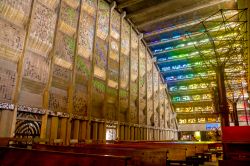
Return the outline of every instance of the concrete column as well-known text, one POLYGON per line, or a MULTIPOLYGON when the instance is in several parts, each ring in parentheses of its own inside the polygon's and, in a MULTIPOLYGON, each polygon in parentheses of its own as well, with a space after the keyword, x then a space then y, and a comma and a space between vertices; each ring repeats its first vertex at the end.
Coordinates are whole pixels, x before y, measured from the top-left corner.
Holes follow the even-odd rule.
POLYGON ((141 126, 139 129, 139 140, 143 140, 143 128, 141 126))
POLYGON ((54 139, 57 139, 58 127, 59 118, 57 117, 52 117, 51 124, 51 131, 50 138, 50 142, 53 143, 54 139))
POLYGON ((105 144, 106 142, 106 123, 107 122, 103 123, 103 138, 105 144))
POLYGON ((135 127, 135 140, 138 140, 139 135, 138 128, 139 127, 135 127))
POLYGON ((154 129, 150 129, 150 135, 151 139, 149 140, 154 140, 154 129))
POLYGON ((147 137, 148 139, 146 140, 151 140, 151 129, 149 128, 147 133, 147 137))
POLYGON ((127 134, 127 130, 128 130, 126 125, 124 125, 124 140, 127 140, 127 136, 128 138, 127 134))
POLYGON ((143 130, 143 140, 148 140, 148 135, 147 137, 148 133, 147 135, 148 131, 148 130, 149 129, 145 128, 143 130))
POLYGON ((141 140, 141 129, 143 128, 139 127, 137 129, 137 140, 141 140))
POLYGON ((17 107, 16 105, 13 111, 12 110, 11 116, 9 120, 11 120, 11 124, 10 127, 11 125, 11 129, 10 132, 11 130, 10 137, 14 137, 15 135, 16 126, 17 116, 17 107))
POLYGON ((154 140, 158 140, 158 129, 154 129, 154 140))
POLYGON ((130 128, 130 140, 134 140, 135 139, 134 134, 134 127, 132 125, 130 128))
POLYGON ((13 114, 13 112, 9 110, 3 110, 1 111, 0 124, 0 137, 12 137, 11 133, 11 129, 12 119, 11 121, 13 114))
POLYGON ((156 133, 155 129, 152 129, 153 140, 156 140, 156 133))
POLYGON ((73 135, 73 139, 79 139, 79 132, 80 124, 80 120, 74 120, 73 124, 74 123, 73 135))
POLYGON ((124 140, 125 139, 124 136, 125 135, 124 132, 124 125, 120 125, 120 140, 124 140))
POLYGON ((65 145, 69 145, 71 137, 71 132, 74 132, 72 131, 71 131, 71 127, 72 123, 71 125, 72 121, 71 123, 72 119, 71 118, 67 118, 66 134, 66 139, 65 143, 66 141, 65 145))
POLYGON ((145 128, 141 127, 141 131, 140 134, 141 132, 140 140, 144 140, 145 139, 144 136, 144 129, 145 128))
POLYGON ((104 139, 104 123, 102 122, 98 124, 98 140, 99 140, 103 141, 104 139))
POLYGON ((42 115, 42 117, 41 130, 40 137, 41 139, 45 139, 47 137, 46 133, 47 129, 48 115, 46 111, 46 114, 42 115))
POLYGON ((142 127, 141 130, 141 140, 145 140, 146 138, 144 133, 145 133, 146 128, 142 127))
POLYGON ((170 136, 170 140, 172 140, 173 135, 173 131, 170 131, 169 138, 170 136))
POLYGON ((97 122, 93 122, 93 140, 97 140, 98 136, 98 123, 97 122))
POLYGON ((60 139, 62 139, 64 144, 66 143, 66 138, 67 124, 67 118, 61 118, 60 123, 60 139))
POLYGON ((86 140, 90 140, 91 134, 91 121, 88 121, 87 124, 87 135, 86 140))
POLYGON ((150 140, 151 136, 150 138, 151 129, 148 128, 147 131, 147 140, 150 140))
POLYGON ((139 127, 138 130, 138 140, 142 140, 142 127, 139 127))
POLYGON ((87 136, 87 121, 82 121, 81 124, 81 128, 80 139, 85 140, 86 140, 87 136))

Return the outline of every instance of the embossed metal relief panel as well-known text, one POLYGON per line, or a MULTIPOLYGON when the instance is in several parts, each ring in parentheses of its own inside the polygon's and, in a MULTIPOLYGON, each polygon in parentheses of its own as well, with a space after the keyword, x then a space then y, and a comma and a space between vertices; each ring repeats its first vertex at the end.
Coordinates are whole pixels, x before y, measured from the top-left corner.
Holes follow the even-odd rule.
POLYGON ((63 33, 58 32, 55 45, 55 63, 58 65, 71 70, 72 69, 72 65, 74 58, 75 40, 74 38, 67 35, 63 33))
MULTIPOLYGON (((58 29, 66 34, 70 36, 74 35, 76 31, 77 22, 78 18, 78 13, 79 13, 77 9, 72 8, 71 3, 67 3, 67 1, 63 1, 61 5, 60 16, 59 25, 58 29)), ((74 2, 73 0, 72 2, 74 2)))
POLYGON ((154 126, 154 122, 153 101, 153 95, 152 97, 153 93, 153 77, 152 60, 150 55, 147 51, 146 57, 147 55, 147 124, 151 126, 154 126))
POLYGON ((78 54, 88 60, 92 59, 93 46, 94 34, 95 27, 96 11, 96 7, 97 3, 96 0, 88 1, 90 0, 83 0, 82 5, 82 10, 80 23, 79 30, 78 49, 78 54))
POLYGON ((92 105, 92 115, 95 117, 100 118, 104 118, 105 115, 103 110, 104 110, 103 106, 104 102, 104 98, 106 85, 106 79, 107 75, 106 74, 107 66, 108 46, 108 42, 109 26, 109 13, 110 7, 108 3, 103 0, 101 0, 99 4, 97 27, 96 47, 94 59, 94 70, 93 91, 93 96, 96 96, 95 97, 91 99, 93 100, 92 105))
POLYGON ((13 63, 3 60, 0 59, 0 102, 12 103, 13 96, 13 92, 15 88, 16 82, 16 65, 13 63))
MULTIPOLYGON (((57 6, 59 2, 59 0, 39 0, 39 2, 40 2, 52 10, 54 10, 57 6)), ((63 1, 68 1, 66 0, 65 0, 63 1)))
POLYGON ((19 104, 24 105, 36 107, 41 107, 42 105, 42 97, 45 86, 47 84, 49 75, 49 61, 48 59, 44 57, 29 51, 25 51, 25 55, 23 67, 23 72, 21 88, 19 100, 19 104))
POLYGON ((146 49, 142 42, 140 42, 139 58, 139 93, 140 91, 139 98, 140 96, 139 101, 140 107, 139 114, 140 118, 139 119, 141 124, 146 124, 146 112, 147 114, 146 107, 146 56, 145 51, 146 49))
POLYGON ((108 3, 103 0, 100 0, 99 2, 98 19, 97 26, 98 26, 97 30, 97 34, 98 38, 103 39, 101 40, 105 40, 108 36, 109 30, 109 9, 110 7, 108 3))
POLYGON ((110 44, 108 64, 108 79, 107 86, 108 84, 107 91, 107 98, 106 115, 107 119, 114 120, 115 120, 116 116, 117 109, 118 103, 118 89, 119 69, 119 59, 120 59, 119 55, 120 35, 120 15, 117 11, 113 11, 111 16, 112 20, 111 19, 110 39, 110 44))
POLYGON ((158 88, 159 84, 158 78, 159 80, 159 75, 155 65, 153 65, 153 78, 154 94, 153 92, 154 98, 154 117, 155 125, 158 126, 159 122, 159 92, 158 88))
POLYGON ((160 87, 159 96, 160 100, 159 102, 160 106, 159 104, 160 118, 160 127, 164 127, 165 113, 164 114, 165 110, 165 92, 166 94, 165 90, 165 86, 163 82, 162 84, 161 78, 160 80, 159 89, 160 87))
POLYGON ((95 14, 97 4, 97 0, 82 0, 82 9, 87 13, 92 16, 96 15, 95 14))
POLYGON ((46 84, 48 80, 49 70, 49 61, 48 59, 34 53, 30 52, 26 52, 25 54, 25 58, 23 68, 23 77, 29 79, 33 81, 39 82, 43 84, 46 84))
POLYGON ((113 11, 112 15, 111 28, 111 36, 110 47, 109 62, 108 67, 109 65, 109 80, 108 85, 113 88, 118 88, 118 82, 119 58, 119 53, 120 35, 120 15, 117 11, 113 11))
POLYGON ((74 114, 80 115, 87 116, 87 86, 83 86, 80 84, 76 84, 75 86, 75 90, 73 100, 73 110, 74 114))
POLYGON ((87 117, 87 105, 88 87, 88 82, 90 75, 91 65, 91 61, 89 61, 78 55, 77 57, 76 64, 76 71, 75 84, 76 82, 75 89, 73 103, 74 113, 77 114, 86 115, 87 117))
POLYGON ((94 71, 94 75, 100 79, 105 80, 106 78, 107 57, 108 45, 107 39, 109 31, 109 4, 102 0, 101 0, 99 6, 98 16, 97 25, 97 29, 96 48, 95 53, 96 53, 94 61, 95 62, 94 71))
POLYGON ((119 91, 120 95, 120 116, 122 121, 126 121, 127 115, 128 105, 128 101, 129 95, 128 97, 129 79, 129 66, 130 40, 130 26, 126 20, 123 20, 121 30, 121 46, 120 65, 120 87, 119 91))
POLYGON ((130 116, 131 122, 135 123, 139 123, 137 122, 138 116, 137 112, 138 110, 138 73, 138 61, 139 55, 138 48, 139 44, 138 41, 138 37, 135 31, 133 30, 132 29, 131 36, 131 65, 130 65, 131 67, 130 72, 131 70, 131 75, 130 93, 131 97, 130 106, 130 116))
POLYGON ((9 23, 5 21, 0 19, 0 30, 1 28, 0 35, 0 57, 13 61, 17 62, 22 52, 23 48, 24 40, 25 36, 25 32, 24 30, 9 23))
POLYGON ((65 112, 67 109, 67 103, 68 99, 67 94, 68 87, 70 83, 71 77, 71 71, 55 64, 54 63, 52 77, 52 82, 49 97, 49 109, 55 111, 65 112))
POLYGON ((1 9, 0 11, 0 15, 5 19, 21 27, 25 25, 27 22, 28 17, 31 5, 31 1, 33 0, 3 0, 1 1, 0 2, 1 9))
POLYGON ((33 17, 31 21, 30 34, 28 44, 28 48, 34 52, 38 54, 46 57, 51 49, 53 44, 54 32, 56 21, 56 13, 42 4, 38 1, 35 4, 33 17))
POLYGON ((73 103, 73 112, 76 114, 80 115, 87 116, 87 108, 88 98, 87 100, 88 92, 88 83, 91 73, 92 56, 93 52, 94 37, 95 25, 97 1, 95 0, 90 1, 88 0, 83 0, 81 8, 82 6, 81 18, 79 24, 78 49, 77 47, 78 52, 76 62, 76 77, 75 84, 76 82, 75 89, 73 103))
POLYGON ((57 82, 56 79, 61 80, 62 83, 64 84, 68 84, 71 78, 70 71, 71 70, 69 70, 57 65, 54 65, 53 68, 53 76, 52 85, 57 86, 55 85, 56 83, 57 82), (53 83, 54 81, 55 83, 53 83))
POLYGON ((50 89, 49 100, 49 110, 61 112, 67 112, 67 92, 68 91, 57 88, 53 87, 50 89))
POLYGON ((127 21, 124 20, 122 24, 121 43, 121 50, 120 69, 121 85, 120 84, 121 88, 128 90, 129 74, 129 59, 130 41, 130 27, 127 21))
POLYGON ((136 98, 137 97, 137 93, 138 87, 137 89, 138 77, 138 48, 139 44, 138 43, 138 38, 136 32, 135 33, 132 29, 131 42, 131 85, 132 83, 131 91, 132 95, 136 98))

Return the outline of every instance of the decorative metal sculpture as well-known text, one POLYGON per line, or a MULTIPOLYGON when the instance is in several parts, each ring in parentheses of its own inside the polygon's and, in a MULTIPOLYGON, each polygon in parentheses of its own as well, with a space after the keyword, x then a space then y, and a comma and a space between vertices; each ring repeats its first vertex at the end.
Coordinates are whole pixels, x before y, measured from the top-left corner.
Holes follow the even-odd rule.
MULTIPOLYGON (((215 71, 216 75, 215 78, 218 90, 218 95, 219 113, 221 118, 221 122, 222 126, 229 126, 229 110, 228 106, 226 93, 225 78, 230 76, 230 70, 235 70, 235 66, 238 66, 243 63, 246 59, 245 53, 247 45, 246 44, 247 17, 247 9, 237 10, 226 10, 222 9, 217 12, 201 22, 195 26, 187 33, 190 39, 193 41, 194 47, 198 52, 199 57, 202 62, 203 66, 208 69, 215 71), (196 43, 197 39, 204 39, 201 41, 197 42, 196 43)), ((201 68, 194 67, 195 69, 201 70, 201 68)))

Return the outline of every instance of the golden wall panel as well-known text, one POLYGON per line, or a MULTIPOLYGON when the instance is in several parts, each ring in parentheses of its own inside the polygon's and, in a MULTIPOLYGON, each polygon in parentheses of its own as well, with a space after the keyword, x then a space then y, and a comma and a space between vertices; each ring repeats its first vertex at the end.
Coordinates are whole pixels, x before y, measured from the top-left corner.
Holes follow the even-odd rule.
POLYGON ((116 120, 126 123, 145 125, 153 127, 173 127, 173 116, 172 109, 163 84, 156 68, 149 53, 137 34, 126 19, 121 20, 121 14, 115 10, 111 12, 111 6, 104 0, 85 0, 35 0, 31 11, 32 0, 1 0, 0 6, 0 102, 13 103, 15 94, 17 98, 17 104, 22 105, 47 109, 57 112, 71 113, 82 116, 86 118, 116 120), (15 86, 18 81, 18 87, 15 86))

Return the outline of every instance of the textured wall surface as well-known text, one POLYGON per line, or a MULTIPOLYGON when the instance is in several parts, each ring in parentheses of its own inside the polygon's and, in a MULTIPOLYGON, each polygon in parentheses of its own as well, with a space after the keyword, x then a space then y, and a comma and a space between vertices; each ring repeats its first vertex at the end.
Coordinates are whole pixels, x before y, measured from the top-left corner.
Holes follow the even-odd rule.
MULTIPOLYGON (((166 89, 148 50, 141 40, 140 36, 124 18, 104 0, 21 0, 1 0, 0 6, 0 102, 46 110, 50 111, 49 115, 67 117, 76 115, 83 118, 116 121, 132 124, 169 129, 167 122, 169 120, 167 115, 172 112, 166 89)), ((34 122, 35 126, 34 131, 35 135, 39 134, 42 121, 39 113, 39 118, 34 122)), ((36 113, 36 109, 28 113, 18 114, 19 117, 27 117, 36 113)), ((49 118, 47 126, 55 125, 51 122, 49 118)), ((18 126, 25 121, 17 120, 18 126)), ((61 119, 55 124, 62 125, 61 119)), ((19 135, 21 130, 17 129, 19 135)))

